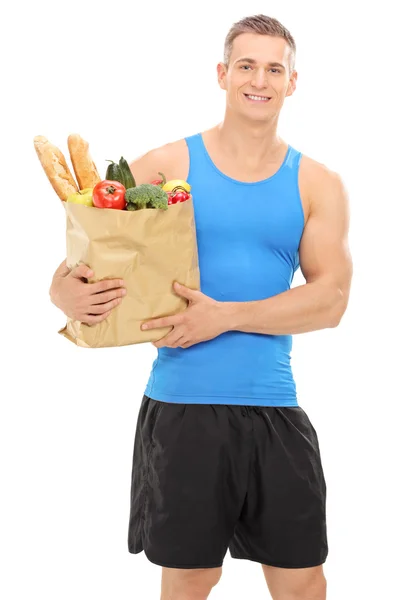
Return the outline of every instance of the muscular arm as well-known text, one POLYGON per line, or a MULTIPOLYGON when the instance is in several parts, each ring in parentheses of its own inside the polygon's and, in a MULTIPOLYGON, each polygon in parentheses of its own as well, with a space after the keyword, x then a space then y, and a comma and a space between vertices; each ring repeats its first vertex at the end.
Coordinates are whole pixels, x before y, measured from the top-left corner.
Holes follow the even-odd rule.
POLYGON ((348 246, 349 210, 347 193, 339 176, 323 167, 319 167, 313 182, 313 187, 310 195, 311 211, 302 236, 299 252, 301 269, 306 281, 304 284, 267 299, 258 301, 226 303, 227 329, 265 334, 279 335, 303 333, 337 326, 347 307, 352 275, 352 262, 348 246))
POLYGON ((160 179, 159 172, 163 172, 167 180, 172 179, 176 176, 178 178, 176 171, 177 167, 176 164, 179 163, 179 154, 181 151, 181 144, 173 142, 151 150, 132 161, 129 165, 134 176, 137 185, 144 183, 149 183, 153 180, 160 179))

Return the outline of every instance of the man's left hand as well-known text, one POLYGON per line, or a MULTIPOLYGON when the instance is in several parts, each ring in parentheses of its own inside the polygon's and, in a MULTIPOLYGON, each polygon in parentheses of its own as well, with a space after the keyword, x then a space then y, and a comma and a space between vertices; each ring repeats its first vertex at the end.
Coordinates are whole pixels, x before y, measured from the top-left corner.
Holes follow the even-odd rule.
POLYGON ((189 303, 186 309, 179 314, 153 319, 142 325, 141 329, 151 329, 159 327, 173 326, 173 329, 165 336, 153 344, 156 348, 167 347, 175 348, 178 347, 187 348, 197 343, 215 338, 219 335, 228 330, 226 321, 227 319, 224 304, 209 297, 197 290, 193 290, 176 282, 174 284, 174 291, 180 296, 187 299, 189 303))

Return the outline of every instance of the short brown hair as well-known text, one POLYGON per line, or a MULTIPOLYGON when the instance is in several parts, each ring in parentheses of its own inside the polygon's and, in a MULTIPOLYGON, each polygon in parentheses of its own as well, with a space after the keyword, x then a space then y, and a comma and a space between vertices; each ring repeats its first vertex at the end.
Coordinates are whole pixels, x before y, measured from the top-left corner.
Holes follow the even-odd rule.
POLYGON ((254 33, 284 38, 287 42, 291 49, 289 65, 290 75, 295 68, 296 48, 295 40, 290 33, 277 19, 266 16, 262 14, 253 16, 246 17, 233 24, 226 37, 224 47, 224 63, 228 67, 232 51, 233 42, 237 36, 243 33, 254 33))

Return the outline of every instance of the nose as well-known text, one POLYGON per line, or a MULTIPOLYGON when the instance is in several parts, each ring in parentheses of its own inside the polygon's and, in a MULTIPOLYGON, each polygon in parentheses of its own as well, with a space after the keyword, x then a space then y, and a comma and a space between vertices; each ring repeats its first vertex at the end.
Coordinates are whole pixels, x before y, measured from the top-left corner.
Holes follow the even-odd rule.
POLYGON ((268 86, 268 83, 266 75, 263 69, 259 69, 254 71, 254 73, 252 81, 252 86, 257 89, 262 89, 268 86))

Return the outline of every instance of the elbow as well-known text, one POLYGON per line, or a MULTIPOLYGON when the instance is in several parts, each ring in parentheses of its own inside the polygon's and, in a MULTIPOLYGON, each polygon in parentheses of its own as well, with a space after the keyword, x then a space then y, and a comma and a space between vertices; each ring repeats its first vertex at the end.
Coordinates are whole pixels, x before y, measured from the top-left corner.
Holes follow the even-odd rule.
POLYGON ((328 328, 336 328, 340 323, 344 314, 346 311, 348 303, 348 295, 344 293, 342 289, 336 287, 334 299, 332 303, 329 318, 328 328))
POLYGON ((328 326, 330 328, 336 328, 340 324, 342 317, 344 313, 341 315, 336 315, 330 319, 328 326))
POLYGON ((51 302, 54 303, 54 296, 53 283, 50 287, 48 292, 51 302))

